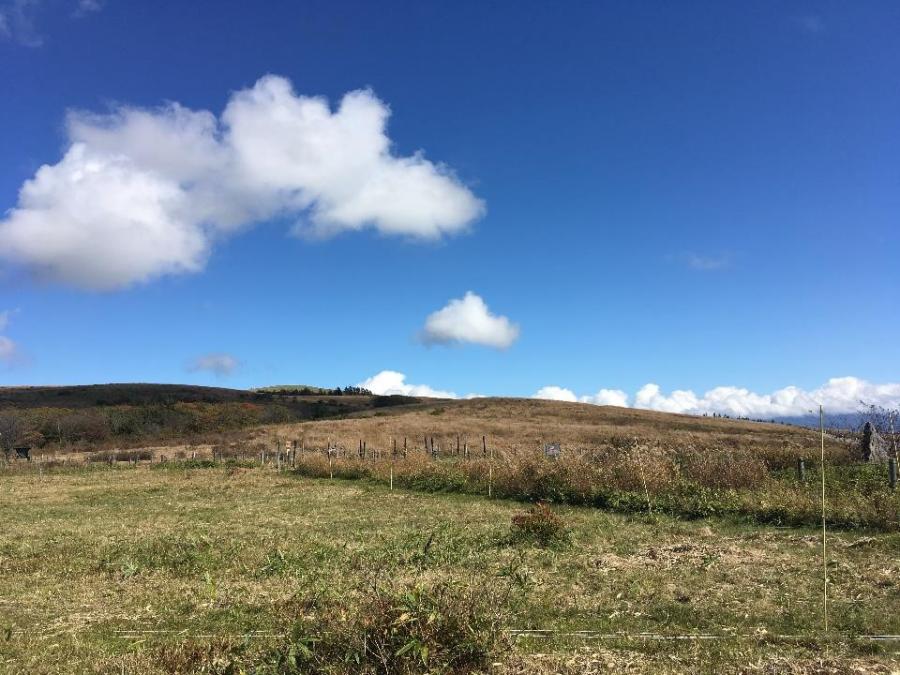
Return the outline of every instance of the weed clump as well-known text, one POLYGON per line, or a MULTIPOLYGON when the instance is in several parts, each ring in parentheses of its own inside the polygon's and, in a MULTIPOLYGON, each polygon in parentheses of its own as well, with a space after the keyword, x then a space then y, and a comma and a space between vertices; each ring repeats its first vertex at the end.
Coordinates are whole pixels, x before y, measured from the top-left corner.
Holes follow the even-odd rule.
POLYGON ((514 540, 531 542, 541 546, 550 546, 567 542, 569 538, 569 532, 562 518, 555 513, 546 503, 538 503, 526 511, 517 513, 512 516, 511 533, 514 540))
POLYGON ((343 603, 325 607, 315 619, 304 618, 294 627, 292 642, 277 655, 276 672, 301 673, 342 672, 353 673, 468 673, 486 669, 506 644, 503 626, 505 599, 500 597, 501 591, 479 587, 464 587, 451 581, 445 580, 406 588, 394 586, 372 589, 350 608, 343 603))

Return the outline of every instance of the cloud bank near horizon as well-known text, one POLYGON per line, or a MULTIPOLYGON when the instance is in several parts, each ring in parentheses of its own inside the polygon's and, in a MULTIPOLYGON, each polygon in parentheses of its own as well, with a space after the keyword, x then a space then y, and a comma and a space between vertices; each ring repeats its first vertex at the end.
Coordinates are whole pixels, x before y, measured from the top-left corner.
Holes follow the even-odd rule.
POLYGON ((690 390, 675 390, 666 395, 657 384, 649 383, 640 388, 632 401, 624 391, 602 389, 596 395, 578 396, 571 390, 557 386, 542 387, 532 398, 611 405, 676 413, 697 414, 725 414, 737 417, 766 418, 804 416, 817 411, 820 404, 831 414, 853 413, 859 410, 862 402, 892 408, 900 408, 900 383, 875 384, 856 377, 847 376, 829 379, 823 386, 813 390, 804 390, 795 386, 788 386, 768 394, 760 394, 741 387, 721 386, 709 390, 701 396, 690 390))
POLYGON ((375 395, 400 395, 422 397, 445 398, 458 398, 457 394, 451 391, 444 391, 435 389, 427 385, 422 385, 407 383, 405 374, 397 371, 384 370, 371 377, 357 384, 357 386, 370 390, 375 395))
MULTIPOLYGON (((640 388, 632 399, 626 392, 616 389, 601 389, 593 394, 578 396, 573 390, 554 385, 542 387, 530 398, 613 406, 697 415, 718 413, 736 417, 762 418, 801 417, 817 412, 820 403, 828 414, 844 414, 858 412, 864 403, 900 409, 900 383, 875 384, 856 377, 847 376, 829 379, 823 386, 812 390, 804 390, 795 386, 785 387, 769 394, 759 394, 745 388, 722 386, 711 389, 701 396, 690 390, 675 390, 666 395, 657 384, 649 383, 640 388)), ((378 395, 403 395, 423 397, 462 398, 452 391, 436 389, 428 385, 407 383, 405 373, 391 370, 384 370, 358 384, 378 395)), ((476 398, 478 394, 469 394, 463 398, 476 398)))
POLYGON ((35 277, 91 290, 111 290, 169 275, 202 271, 216 241, 274 216, 294 218, 292 233, 324 237, 371 227, 383 234, 432 241, 463 231, 484 212, 484 204, 444 166, 425 159, 421 151, 409 156, 394 155, 386 128, 391 109, 370 90, 350 91, 333 111, 326 99, 295 94, 288 79, 266 74, 251 87, 232 94, 221 116, 171 103, 152 110, 122 106, 105 115, 74 111, 67 115, 68 148, 59 163, 43 166, 20 188, 18 204, 0 219, 0 257, 29 270, 35 277))

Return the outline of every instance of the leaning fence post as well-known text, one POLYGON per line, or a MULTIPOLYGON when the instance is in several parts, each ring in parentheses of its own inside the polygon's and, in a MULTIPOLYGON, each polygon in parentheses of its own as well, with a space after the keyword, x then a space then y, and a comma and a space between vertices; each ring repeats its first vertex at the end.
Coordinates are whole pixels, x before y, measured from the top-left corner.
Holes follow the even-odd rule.
POLYGON ((897 484, 897 459, 892 457, 893 458, 889 458, 888 468, 889 478, 889 484, 891 489, 895 491, 897 484))

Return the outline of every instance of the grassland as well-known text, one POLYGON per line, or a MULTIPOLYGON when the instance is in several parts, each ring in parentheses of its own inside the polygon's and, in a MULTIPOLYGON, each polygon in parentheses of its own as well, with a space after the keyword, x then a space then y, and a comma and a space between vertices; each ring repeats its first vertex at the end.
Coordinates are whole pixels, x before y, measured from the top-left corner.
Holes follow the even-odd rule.
MULTIPOLYGON (((322 650, 327 631, 369 620, 373 594, 419 607, 409 589, 451 588, 451 600, 438 609, 456 612, 455 599, 486 598, 495 626, 510 629, 551 629, 563 633, 595 631, 608 637, 513 638, 501 632, 482 669, 498 673, 666 672, 893 672, 900 666, 897 643, 859 639, 858 634, 900 634, 900 533, 835 531, 829 540, 829 634, 822 632, 820 532, 813 528, 782 528, 714 518, 688 521, 658 514, 619 514, 594 508, 555 506, 569 530, 568 541, 548 548, 510 538, 510 520, 523 504, 475 495, 392 491, 376 482, 313 479, 269 469, 170 462, 161 466, 5 469, 0 478, 0 672, 35 673, 306 672, 304 649, 322 650), (667 641, 632 635, 645 633, 711 635, 718 638, 667 641)), ((411 672, 437 671, 437 662, 408 651, 411 672)), ((331 672, 359 670, 344 652, 329 655, 331 672)))
MULTIPOLYGON (((598 406, 515 399, 438 402, 412 409, 368 413, 353 418, 259 427, 220 445, 224 449, 284 447, 285 441, 319 451, 319 455, 302 454, 297 469, 312 477, 362 477, 389 483, 391 470, 396 484, 420 490, 488 494, 490 482, 494 495, 515 499, 595 506, 624 512, 659 511, 690 518, 718 515, 736 515, 760 523, 813 526, 821 520, 820 472, 821 438, 817 431, 799 427, 717 418, 705 418, 598 406), (563 450, 561 460, 548 463, 541 454, 545 442, 561 442, 563 450), (404 444, 408 450, 406 461, 392 462, 395 446, 401 454, 404 444), (797 460, 805 461, 807 480, 797 480, 797 460), (365 461, 357 461, 361 442, 365 444, 365 461), (320 452, 326 447, 334 448, 330 461, 320 452), (439 461, 430 461, 433 442, 439 461)), ((828 436, 825 445, 828 525, 845 528, 866 527, 888 532, 900 531, 900 492, 890 490, 886 466, 860 464, 854 444, 846 439, 828 436)))

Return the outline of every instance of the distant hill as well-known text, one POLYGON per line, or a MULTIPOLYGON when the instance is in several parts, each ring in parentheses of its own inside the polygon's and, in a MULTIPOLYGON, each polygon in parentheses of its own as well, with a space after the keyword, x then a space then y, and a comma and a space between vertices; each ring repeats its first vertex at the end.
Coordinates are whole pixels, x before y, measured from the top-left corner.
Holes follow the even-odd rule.
POLYGON ((349 395, 363 395, 370 396, 374 394, 370 391, 361 387, 353 386, 337 387, 332 389, 309 385, 299 384, 291 384, 287 385, 273 385, 252 389, 249 391, 260 393, 272 394, 282 396, 286 395, 293 396, 334 395, 336 396, 349 395))
POLYGON ((224 403, 229 402, 251 402, 262 403, 271 400, 271 396, 251 391, 226 388, 175 384, 128 383, 59 386, 30 386, 0 387, 0 408, 16 407, 21 408, 49 407, 84 408, 97 406, 170 404, 180 402, 224 403))
POLYGON ((265 424, 295 422, 344 417, 419 403, 420 398, 361 394, 353 388, 321 394, 279 393, 176 384, 116 383, 91 385, 0 387, 0 444, 7 451, 17 443, 34 447, 84 445, 96 448, 106 445, 138 444, 176 438, 195 437, 265 424))
POLYGON ((311 385, 299 384, 285 384, 281 385, 273 385, 251 389, 252 392, 282 394, 290 394, 301 395, 318 394, 323 395, 328 393, 332 390, 325 388, 311 385))

